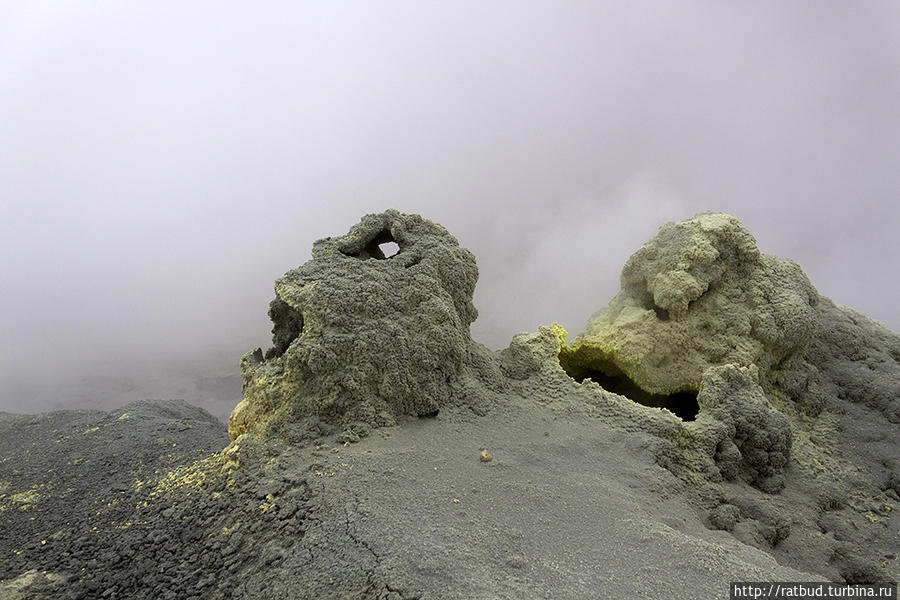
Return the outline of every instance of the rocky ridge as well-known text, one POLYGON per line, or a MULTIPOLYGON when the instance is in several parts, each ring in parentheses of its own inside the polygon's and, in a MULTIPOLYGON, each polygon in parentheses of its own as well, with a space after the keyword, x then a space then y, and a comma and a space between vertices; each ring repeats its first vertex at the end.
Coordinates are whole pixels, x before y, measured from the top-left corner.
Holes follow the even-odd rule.
POLYGON ((541 597, 552 590, 573 598, 628 594, 727 597, 727 580, 752 579, 867 581, 898 579, 900 463, 896 438, 900 395, 900 335, 854 311, 820 296, 796 263, 760 253, 752 236, 734 217, 712 212, 665 226, 624 265, 621 292, 573 339, 556 323, 514 337, 507 349, 492 353, 469 336, 477 271, 474 257, 447 230, 416 215, 389 211, 366 217, 346 235, 315 242, 312 260, 278 280, 269 312, 273 325, 273 348, 253 350, 241 359, 244 399, 231 415, 228 433, 204 412, 179 403, 148 401, 112 413, 66 412, 30 417, 5 414, 1 421, 0 516, 8 526, 0 540, 0 597, 57 598, 408 598, 541 597), (636 552, 623 563, 614 549, 636 552), (694 588, 676 586, 687 573, 694 588), (478 460, 489 445, 493 461, 478 460))

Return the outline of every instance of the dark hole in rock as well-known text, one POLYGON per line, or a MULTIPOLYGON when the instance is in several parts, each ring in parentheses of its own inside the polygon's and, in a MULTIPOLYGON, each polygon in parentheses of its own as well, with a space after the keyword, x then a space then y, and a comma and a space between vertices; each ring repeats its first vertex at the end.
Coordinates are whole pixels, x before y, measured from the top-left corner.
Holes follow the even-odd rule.
POLYGON ((648 295, 643 303, 644 308, 649 310, 651 309, 655 312, 658 319, 662 321, 667 321, 670 317, 668 311, 656 305, 651 296, 648 295))
POLYGON ((401 249, 388 228, 385 228, 376 235, 372 237, 360 251, 356 252, 351 252, 344 250, 340 250, 343 254, 361 259, 368 259, 372 258, 382 260, 389 258, 397 254, 401 249))
POLYGON ((389 229, 384 229, 378 234, 364 247, 363 251, 359 254, 359 258, 364 258, 386 259, 385 253, 383 252, 382 247, 392 243, 397 245, 389 229))
POLYGON ((652 308, 656 314, 658 319, 662 321, 666 321, 670 319, 668 311, 654 304, 653 303, 652 308))
POLYGON ((644 289, 640 299, 641 305, 648 310, 654 310, 658 319, 662 321, 666 321, 670 318, 668 311, 656 305, 653 298, 652 294, 650 294, 649 290, 644 289))
POLYGON ((684 421, 691 421, 695 420, 699 410, 696 392, 683 392, 671 394, 653 394, 644 390, 626 375, 613 366, 606 364, 604 369, 574 368, 568 365, 562 365, 567 374, 580 384, 586 379, 590 379, 608 391, 624 396, 636 402, 645 406, 667 409, 684 421))
POLYGON ((282 355, 290 345, 300 334, 303 328, 303 317, 299 312, 280 299, 277 298, 270 303, 269 315, 273 323, 273 347, 266 352, 265 358, 268 359, 282 355))
POLYGON ((384 257, 385 258, 390 258, 399 252, 399 245, 395 242, 386 242, 379 245, 379 249, 384 257))
POLYGON ((433 410, 433 411, 419 415, 422 418, 436 418, 439 413, 439 409, 438 409, 433 410))

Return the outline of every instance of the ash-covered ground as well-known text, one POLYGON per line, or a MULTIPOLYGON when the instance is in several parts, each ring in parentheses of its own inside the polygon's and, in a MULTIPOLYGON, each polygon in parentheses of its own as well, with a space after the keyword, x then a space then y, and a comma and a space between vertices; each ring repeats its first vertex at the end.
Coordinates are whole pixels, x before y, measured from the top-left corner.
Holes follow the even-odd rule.
POLYGON ((730 581, 897 581, 900 570, 900 447, 900 336, 873 320, 820 296, 797 264, 759 252, 752 236, 734 217, 712 212, 665 226, 624 265, 621 291, 574 337, 554 323, 514 337, 507 349, 494 353, 471 339, 468 328, 478 315, 471 301, 478 275, 474 256, 442 227, 415 215, 391 211, 366 217, 346 235, 317 241, 310 261, 277 280, 269 312, 274 324, 272 349, 250 351, 241 361, 244 397, 226 427, 204 410, 179 401, 141 400, 114 411, 59 411, 35 416, 0 414, 0 598, 210 598, 483 599, 668 597, 728 598, 730 581), (390 242, 400 249, 390 257, 381 250, 390 242))

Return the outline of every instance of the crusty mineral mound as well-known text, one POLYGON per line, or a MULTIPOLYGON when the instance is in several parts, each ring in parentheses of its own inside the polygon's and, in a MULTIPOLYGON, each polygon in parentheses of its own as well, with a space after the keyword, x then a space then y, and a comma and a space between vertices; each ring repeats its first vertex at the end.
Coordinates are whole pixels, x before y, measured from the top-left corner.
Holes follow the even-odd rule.
POLYGON ((590 380, 608 390, 650 407, 666 408, 685 421, 678 444, 682 454, 666 458, 679 463, 698 465, 714 479, 742 479, 766 491, 776 492, 783 487, 783 471, 792 452, 792 420, 782 412, 786 401, 795 400, 789 411, 817 415, 823 407, 818 371, 803 354, 820 329, 819 295, 799 266, 792 261, 760 253, 752 235, 734 216, 706 211, 684 221, 664 224, 658 233, 629 258, 622 271, 620 292, 608 305, 591 318, 584 332, 559 351, 560 366, 576 381, 590 380))
POLYGON ((400 415, 428 416, 436 414, 459 386, 465 365, 484 361, 485 349, 472 342, 468 328, 478 315, 472 301, 478 274, 475 258, 446 229, 419 216, 390 211, 366 216, 344 236, 324 238, 314 243, 311 260, 277 280, 269 314, 273 322, 273 347, 264 353, 259 348, 241 358, 244 398, 231 415, 229 429, 232 439, 247 431, 270 434, 284 429, 286 423, 353 425, 360 430, 391 423, 400 415), (395 254, 384 253, 393 243, 398 250, 395 254))
POLYGON ((900 423, 900 337, 882 324, 848 307, 838 305, 824 297, 819 306, 822 325, 819 332, 807 349, 803 357, 810 375, 801 379, 800 384, 791 388, 792 397, 797 401, 810 401, 810 387, 806 381, 816 378, 821 383, 815 387, 816 394, 812 398, 821 404, 821 397, 840 397, 879 411, 892 423, 900 423))
POLYGON ((792 443, 792 433, 788 417, 772 406, 756 380, 758 373, 755 368, 739 368, 734 365, 709 368, 704 375, 698 399, 701 413, 697 423, 697 430, 716 433, 711 436, 713 460, 720 473, 726 480, 740 478, 766 491, 777 492, 784 486, 782 469, 788 464, 792 443), (704 428, 705 423, 715 425, 704 428))
POLYGON ((620 293, 602 310, 592 317, 585 330, 559 355, 562 367, 579 379, 595 373, 614 378, 627 377, 647 393, 664 394, 699 390, 704 373, 712 366, 730 364, 741 366, 756 365, 765 379, 771 367, 803 349, 814 336, 819 325, 817 292, 796 262, 760 253, 753 237, 734 216, 707 211, 685 221, 665 224, 656 235, 629 258, 622 271, 620 293))

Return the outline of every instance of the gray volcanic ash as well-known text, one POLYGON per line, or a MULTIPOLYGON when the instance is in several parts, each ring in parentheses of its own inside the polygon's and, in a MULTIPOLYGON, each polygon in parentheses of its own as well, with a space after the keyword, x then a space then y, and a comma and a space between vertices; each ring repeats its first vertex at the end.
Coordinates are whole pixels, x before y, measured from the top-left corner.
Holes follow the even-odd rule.
POLYGON ((472 302, 478 272, 474 257, 446 229, 419 216, 390 211, 365 217, 346 235, 316 241, 311 261, 279 278, 268 312, 274 324, 272 348, 252 350, 241 359, 244 398, 231 414, 228 430, 205 411, 177 401, 146 400, 112 411, 61 411, 34 416, 0 415, 0 598, 285 598, 411 599, 660 597, 728 598, 730 581, 896 581, 900 572, 900 445, 900 336, 865 316, 820 296, 797 263, 760 253, 752 236, 735 217, 710 211, 664 227, 628 260, 622 272, 622 289, 573 339, 556 323, 514 336, 508 348, 494 352, 473 340, 468 329, 478 314, 472 302))

